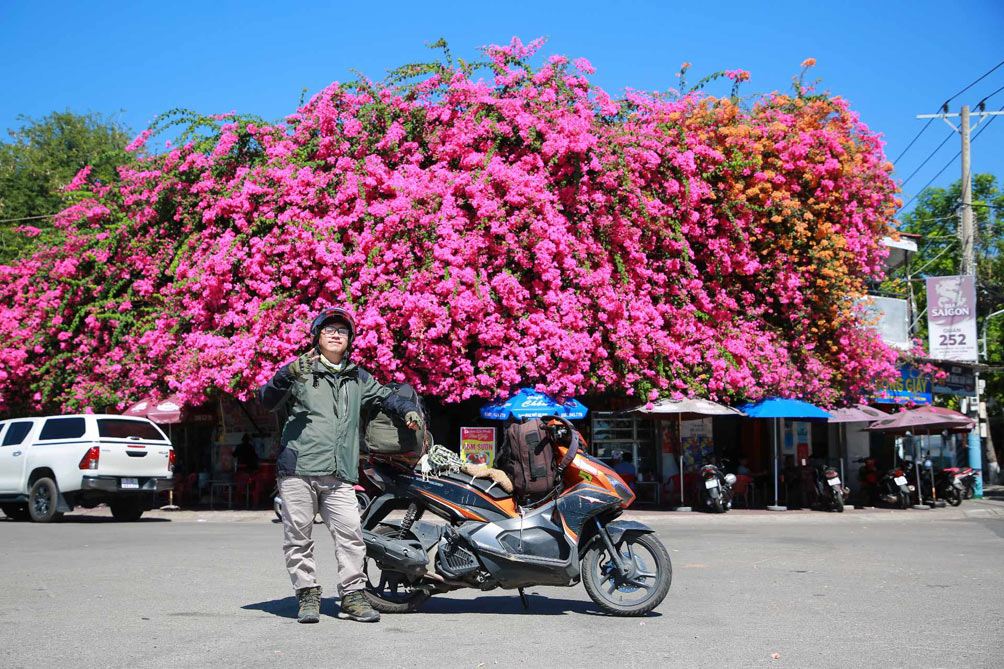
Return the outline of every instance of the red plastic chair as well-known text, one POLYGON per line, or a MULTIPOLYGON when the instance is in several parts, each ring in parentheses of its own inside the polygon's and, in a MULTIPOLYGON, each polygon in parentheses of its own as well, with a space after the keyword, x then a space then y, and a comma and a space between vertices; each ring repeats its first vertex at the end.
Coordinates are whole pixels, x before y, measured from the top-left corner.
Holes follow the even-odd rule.
POLYGON ((755 494, 752 477, 745 475, 736 475, 736 482, 733 487, 733 498, 743 497, 745 508, 750 508, 750 497, 753 497, 755 502, 755 494))

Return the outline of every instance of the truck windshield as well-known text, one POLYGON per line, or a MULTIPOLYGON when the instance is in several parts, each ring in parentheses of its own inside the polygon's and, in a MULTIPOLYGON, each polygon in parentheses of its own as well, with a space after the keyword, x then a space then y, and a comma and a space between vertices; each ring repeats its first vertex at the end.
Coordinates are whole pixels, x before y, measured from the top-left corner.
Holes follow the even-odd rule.
POLYGON ((166 441, 164 435, 153 424, 143 421, 120 419, 97 419, 99 437, 124 439, 132 437, 145 440, 166 441))

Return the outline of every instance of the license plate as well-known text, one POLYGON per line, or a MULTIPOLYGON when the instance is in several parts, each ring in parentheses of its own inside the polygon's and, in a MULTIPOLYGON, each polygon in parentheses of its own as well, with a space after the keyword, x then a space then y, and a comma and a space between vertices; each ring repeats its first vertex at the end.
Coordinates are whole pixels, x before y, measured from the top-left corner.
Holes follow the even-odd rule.
POLYGON ((834 478, 828 480, 829 485, 834 487, 842 485, 841 484, 841 480, 838 478, 834 478))
POLYGON ((714 480, 706 480, 705 483, 706 488, 710 489, 719 487, 718 481, 714 480))
POLYGON ((894 482, 898 485, 902 486, 907 484, 907 480, 904 476, 894 477, 894 482))
POLYGON ((139 483, 137 478, 121 478, 121 488, 126 489, 139 489, 139 483))

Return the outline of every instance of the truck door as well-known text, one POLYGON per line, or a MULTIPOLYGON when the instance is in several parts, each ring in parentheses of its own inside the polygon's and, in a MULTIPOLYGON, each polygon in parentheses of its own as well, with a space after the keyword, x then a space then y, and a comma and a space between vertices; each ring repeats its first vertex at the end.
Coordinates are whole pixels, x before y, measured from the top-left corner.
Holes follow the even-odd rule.
POLYGON ((22 486, 27 459, 26 446, 27 438, 34 424, 30 421, 8 421, 5 429, 0 437, 0 493, 24 493, 22 486))

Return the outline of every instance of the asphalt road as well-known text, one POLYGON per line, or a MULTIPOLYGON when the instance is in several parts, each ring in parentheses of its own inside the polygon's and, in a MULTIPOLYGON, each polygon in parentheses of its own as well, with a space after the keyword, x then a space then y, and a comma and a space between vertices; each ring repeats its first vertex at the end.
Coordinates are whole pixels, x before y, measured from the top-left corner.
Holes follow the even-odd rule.
POLYGON ((614 618, 601 615, 581 587, 533 589, 530 612, 524 611, 516 594, 505 591, 457 593, 432 598, 420 614, 390 616, 370 625, 335 619, 334 553, 328 536, 318 542, 321 582, 326 586, 320 625, 297 625, 295 600, 282 564, 279 527, 264 514, 161 514, 134 524, 117 524, 102 510, 49 526, 0 520, 0 663, 7 668, 73 665, 89 667, 330 666, 405 667, 689 666, 820 667, 1001 667, 1002 659, 1004 508, 968 502, 959 510, 819 513, 642 514, 670 549, 675 579, 667 600, 648 618, 614 618))

